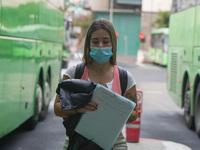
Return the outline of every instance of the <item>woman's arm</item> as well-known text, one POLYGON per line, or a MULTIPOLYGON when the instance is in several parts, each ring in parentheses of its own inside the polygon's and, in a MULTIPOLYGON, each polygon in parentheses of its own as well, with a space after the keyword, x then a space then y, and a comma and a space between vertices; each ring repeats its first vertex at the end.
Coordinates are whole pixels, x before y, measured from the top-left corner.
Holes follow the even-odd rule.
MULTIPOLYGON (((54 106, 54 111, 55 115, 60 117, 65 118, 78 113, 82 113, 88 111, 94 111, 96 110, 98 105, 96 104, 98 103, 92 102, 92 101, 88 103, 89 104, 85 106, 85 107, 72 110, 62 110, 61 105, 59 99, 59 95, 57 94, 55 99, 54 106)), ((70 79, 68 76, 64 75, 63 78, 63 80, 70 79)))
MULTIPOLYGON (((136 89, 136 85, 133 86, 133 87, 128 90, 124 93, 124 97, 125 97, 131 100, 137 104, 137 96, 136 89)), ((137 105, 136 105, 129 118, 127 122, 128 123, 130 123, 136 120, 137 118, 138 113, 138 109, 137 105)))

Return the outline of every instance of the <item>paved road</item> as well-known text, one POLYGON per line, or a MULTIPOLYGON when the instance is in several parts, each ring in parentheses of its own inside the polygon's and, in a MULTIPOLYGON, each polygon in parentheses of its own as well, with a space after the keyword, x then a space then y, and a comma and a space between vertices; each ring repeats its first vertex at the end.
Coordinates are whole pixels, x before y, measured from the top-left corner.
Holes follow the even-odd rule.
MULTIPOLYGON (((141 120, 141 132, 140 136, 141 138, 139 143, 128 143, 129 149, 146 150, 185 150, 189 150, 189 146, 193 150, 199 150, 200 144, 199 140, 195 132, 188 129, 187 128, 184 123, 183 114, 182 110, 174 103, 170 97, 167 92, 166 85, 166 68, 161 67, 148 64, 137 64, 133 62, 128 61, 123 61, 119 62, 119 65, 130 71, 133 75, 137 83, 137 88, 143 91, 143 110, 141 120)), ((52 101, 49 108, 49 112, 46 119, 38 124, 35 130, 29 131, 24 131, 19 129, 10 134, 0 141, 0 150, 61 150, 65 140, 65 130, 62 124, 62 120, 54 115, 53 110, 53 101, 52 101)), ((125 127, 122 132, 125 134, 125 127)))

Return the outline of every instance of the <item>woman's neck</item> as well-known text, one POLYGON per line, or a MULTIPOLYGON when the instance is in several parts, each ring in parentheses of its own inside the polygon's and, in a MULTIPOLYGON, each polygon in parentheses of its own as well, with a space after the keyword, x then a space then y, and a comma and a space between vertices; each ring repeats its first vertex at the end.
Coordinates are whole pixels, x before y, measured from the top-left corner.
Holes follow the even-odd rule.
POLYGON ((95 62, 92 62, 92 64, 88 66, 90 70, 91 70, 95 71, 98 75, 102 75, 110 70, 113 65, 108 61, 109 62, 107 62, 103 64, 99 64, 95 62))

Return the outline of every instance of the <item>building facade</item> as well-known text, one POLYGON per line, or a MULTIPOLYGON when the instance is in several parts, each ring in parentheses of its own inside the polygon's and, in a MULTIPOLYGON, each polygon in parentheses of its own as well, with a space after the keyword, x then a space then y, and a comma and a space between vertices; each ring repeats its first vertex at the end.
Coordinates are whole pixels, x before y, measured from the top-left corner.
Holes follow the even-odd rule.
POLYGON ((141 22, 141 32, 143 32, 145 36, 145 42, 141 44, 140 48, 145 51, 148 51, 149 49, 150 43, 150 39, 151 31, 157 27, 154 24, 155 21, 158 17, 158 12, 161 11, 171 11, 171 8, 172 0, 142 0, 142 5, 141 22))
POLYGON ((105 18, 111 20, 113 24, 118 35, 117 39, 118 45, 118 54, 123 55, 137 55, 137 52, 140 48, 140 41, 139 36, 141 29, 141 7, 142 1, 140 0, 104 0, 103 4, 101 0, 90 0, 91 10, 93 13, 94 18, 105 18))

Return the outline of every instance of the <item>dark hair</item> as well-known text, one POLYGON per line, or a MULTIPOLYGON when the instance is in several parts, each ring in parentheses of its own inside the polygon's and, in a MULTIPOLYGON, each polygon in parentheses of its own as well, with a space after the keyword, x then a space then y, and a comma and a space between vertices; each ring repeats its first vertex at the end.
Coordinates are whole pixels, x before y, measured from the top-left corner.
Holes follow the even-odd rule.
POLYGON ((93 32, 99 29, 104 29, 109 32, 112 44, 112 49, 113 55, 110 59, 110 63, 114 65, 115 64, 116 66, 116 60, 117 44, 116 33, 114 27, 112 23, 106 19, 97 19, 93 21, 90 26, 87 32, 85 40, 84 49, 83 61, 87 64, 85 65, 91 64, 93 60, 89 54, 90 52, 90 43, 91 37, 93 32))

